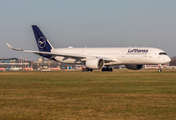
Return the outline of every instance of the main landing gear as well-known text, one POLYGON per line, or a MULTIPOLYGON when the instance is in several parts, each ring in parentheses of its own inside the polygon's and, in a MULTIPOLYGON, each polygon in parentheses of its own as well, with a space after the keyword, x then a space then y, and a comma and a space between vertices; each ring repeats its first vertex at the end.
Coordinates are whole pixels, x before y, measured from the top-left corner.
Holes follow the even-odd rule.
POLYGON ((94 70, 92 69, 86 68, 82 68, 82 72, 92 72, 94 70))
MULTIPOLYGON (((102 71, 107 71, 112 72, 114 70, 110 67, 104 67, 103 66, 102 71)), ((82 68, 82 72, 92 72, 93 70, 94 69, 86 68, 82 68)))
POLYGON ((113 69, 108 67, 108 66, 105 67, 104 68, 103 66, 102 71, 108 71, 112 72, 113 70, 113 69))

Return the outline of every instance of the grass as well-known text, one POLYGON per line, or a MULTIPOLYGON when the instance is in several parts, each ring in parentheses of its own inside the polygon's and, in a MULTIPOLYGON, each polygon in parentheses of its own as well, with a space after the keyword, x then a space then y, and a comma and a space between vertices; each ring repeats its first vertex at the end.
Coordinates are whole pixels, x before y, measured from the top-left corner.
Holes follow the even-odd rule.
POLYGON ((155 70, 142 70, 138 71, 126 70, 116 70, 113 72, 102 72, 98 71, 92 72, 64 72, 60 71, 50 72, 0 72, 0 120, 29 120, 34 119, 38 120, 43 119, 88 119, 116 119, 120 120, 133 119, 138 120, 159 119, 163 120, 168 119, 172 120, 176 118, 176 70, 163 70, 163 72, 159 73, 155 70))

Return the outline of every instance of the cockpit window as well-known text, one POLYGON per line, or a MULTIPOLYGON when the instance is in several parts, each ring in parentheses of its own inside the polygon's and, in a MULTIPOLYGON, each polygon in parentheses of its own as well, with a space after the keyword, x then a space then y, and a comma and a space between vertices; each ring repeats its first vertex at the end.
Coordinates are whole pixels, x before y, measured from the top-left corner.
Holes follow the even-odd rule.
POLYGON ((160 52, 159 55, 166 55, 168 54, 164 52, 160 52))

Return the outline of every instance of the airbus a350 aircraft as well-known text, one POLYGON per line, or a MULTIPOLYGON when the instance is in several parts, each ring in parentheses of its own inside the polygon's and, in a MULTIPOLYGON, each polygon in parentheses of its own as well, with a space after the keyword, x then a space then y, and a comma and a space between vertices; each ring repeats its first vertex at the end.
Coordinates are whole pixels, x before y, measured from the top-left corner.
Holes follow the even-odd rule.
MULTIPOLYGON (((79 63, 83 63, 87 67, 82 69, 84 71, 91 71, 94 69, 102 69, 102 71, 112 71, 112 67, 111 66, 121 65, 125 65, 127 69, 138 70, 140 69, 144 66, 142 65, 151 64, 149 65, 154 64, 162 65, 171 61, 170 57, 166 54, 166 52, 162 50, 157 48, 141 47, 131 47, 111 48, 71 48, 73 47, 65 48, 53 48, 53 47, 49 41, 44 35, 37 25, 32 25, 32 27, 36 40, 36 41, 39 51, 35 51, 19 49, 14 48, 7 43, 6 43, 10 48, 14 50, 28 52, 32 52, 43 57, 45 57, 49 59, 54 60, 65 63, 72 63, 74 64, 79 63)), ((163 71, 160 68, 159 71, 163 71)))

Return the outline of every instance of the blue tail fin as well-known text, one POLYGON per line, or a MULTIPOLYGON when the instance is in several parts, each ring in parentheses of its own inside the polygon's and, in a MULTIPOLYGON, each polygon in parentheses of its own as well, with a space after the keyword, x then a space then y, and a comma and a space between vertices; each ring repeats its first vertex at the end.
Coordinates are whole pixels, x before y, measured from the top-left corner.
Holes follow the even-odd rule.
POLYGON ((53 47, 52 46, 45 36, 44 35, 40 29, 37 25, 32 25, 32 27, 36 40, 36 41, 39 51, 50 52, 53 47))

